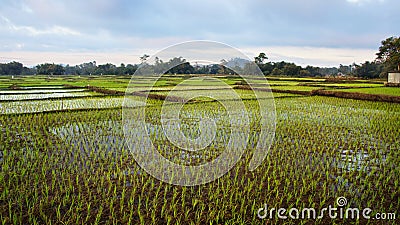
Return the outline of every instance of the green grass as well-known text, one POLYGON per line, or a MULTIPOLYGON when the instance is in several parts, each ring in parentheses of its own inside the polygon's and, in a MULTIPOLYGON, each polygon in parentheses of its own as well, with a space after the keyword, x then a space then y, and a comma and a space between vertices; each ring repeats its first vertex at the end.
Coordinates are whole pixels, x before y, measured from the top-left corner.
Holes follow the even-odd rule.
POLYGON ((281 81, 271 80, 273 81, 267 80, 267 82, 266 82, 263 80, 254 80, 253 83, 260 85, 260 84, 264 84, 268 83, 271 86, 287 86, 298 85, 299 83, 300 82, 292 81, 281 81))
POLYGON ((279 77, 271 76, 267 76, 267 79, 275 80, 288 81, 305 81, 316 82, 325 81, 325 78, 305 78, 289 77, 279 77))
POLYGON ((305 91, 313 91, 311 90, 321 89, 321 87, 317 87, 303 86, 298 86, 292 85, 290 86, 271 86, 272 89, 284 90, 288 90, 305 91))
POLYGON ((360 87, 384 87, 384 84, 366 83, 314 83, 311 85, 318 85, 330 87, 351 87, 355 88, 360 87))
MULTIPOLYGON (((256 99, 254 92, 250 90, 246 90, 236 89, 235 92, 243 99, 248 100, 252 100, 256 99)), ((177 97, 181 97, 186 95, 188 91, 174 91, 170 92, 169 90, 167 91, 154 91, 150 93, 155 94, 166 96, 169 95, 177 97)), ((199 95, 203 94, 206 95, 212 93, 222 96, 226 90, 222 89, 218 90, 212 90, 206 91, 204 90, 196 91, 199 95)), ((273 91, 273 97, 297 97, 301 95, 299 95, 287 93, 274 93, 273 91)), ((210 99, 204 98, 196 98, 196 100, 199 100, 210 101, 210 99)), ((192 94, 196 90, 191 90, 192 94)))
POLYGON ((338 89, 338 91, 352 92, 356 92, 370 94, 382 94, 387 95, 400 96, 400 88, 396 87, 378 87, 376 88, 360 88, 342 89, 338 89))

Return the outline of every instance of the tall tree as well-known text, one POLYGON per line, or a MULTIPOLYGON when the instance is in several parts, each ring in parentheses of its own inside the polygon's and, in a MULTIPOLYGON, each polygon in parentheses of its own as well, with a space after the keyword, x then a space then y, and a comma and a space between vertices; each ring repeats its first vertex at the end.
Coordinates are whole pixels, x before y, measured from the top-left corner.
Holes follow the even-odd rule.
POLYGON ((369 79, 376 78, 380 77, 382 70, 382 65, 378 62, 372 62, 366 61, 366 62, 359 66, 360 65, 356 65, 354 71, 353 71, 356 76, 369 79))
POLYGON ((254 57, 255 61, 255 63, 259 64, 263 64, 264 62, 264 60, 268 59, 268 58, 265 53, 258 53, 260 54, 256 57, 254 57))
POLYGON ((127 64, 125 69, 125 73, 129 75, 130 75, 134 74, 137 69, 138 66, 137 65, 127 64))
POLYGON ((179 57, 174 57, 167 62, 167 67, 165 68, 171 68, 165 73, 172 74, 190 74, 194 73, 194 67, 190 65, 191 64, 184 59, 185 58, 179 57))
POLYGON ((20 75, 22 73, 23 69, 23 64, 22 64, 18 62, 13 61, 6 64, 0 64, 0 74, 5 75, 20 75))
POLYGON ((379 47, 379 51, 380 52, 376 53, 377 57, 376 59, 377 61, 382 63, 384 66, 383 72, 386 73, 390 71, 396 70, 400 70, 400 38, 398 37, 393 36, 386 39, 381 42, 381 46, 379 47))
POLYGON ((46 64, 40 64, 36 66, 38 75, 39 74, 48 75, 60 75, 64 74, 65 71, 63 66, 62 65, 58 65, 53 63, 52 64, 48 63, 44 63, 46 64))
POLYGON ((282 68, 282 72, 284 75, 293 76, 299 75, 301 68, 301 67, 296 65, 293 63, 288 63, 282 68))
POLYGON ((85 75, 89 75, 94 74, 95 71, 97 67, 97 65, 96 61, 91 62, 85 63, 79 65, 78 68, 80 74, 85 75))
POLYGON ((144 55, 140 57, 141 64, 142 63, 144 63, 150 56, 151 55, 144 54, 144 55))

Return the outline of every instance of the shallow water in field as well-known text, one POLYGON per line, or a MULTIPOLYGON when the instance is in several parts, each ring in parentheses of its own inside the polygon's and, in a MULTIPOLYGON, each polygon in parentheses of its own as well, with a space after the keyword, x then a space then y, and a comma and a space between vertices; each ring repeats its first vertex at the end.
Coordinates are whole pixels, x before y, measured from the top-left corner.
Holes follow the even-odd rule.
MULTIPOLYGON (((22 89, 16 90, 0 90, 0 114, 7 114, 30 113, 64 110, 85 109, 94 109, 115 108, 122 107, 124 101, 124 97, 109 97, 105 96, 102 99, 103 94, 92 92, 82 88, 72 89, 64 88, 61 86, 47 86, 42 87, 22 87, 22 89), (96 98, 87 98, 92 96, 96 96, 96 98), (36 100, 34 101, 28 101, 30 100, 36 100)), ((133 96, 126 103, 128 107, 132 107, 141 106, 145 104, 141 98, 133 96)))
MULTIPOLYGON (((84 152, 96 152, 100 151, 115 152, 119 152, 123 149, 130 151, 127 146, 121 121, 113 121, 100 121, 96 123, 79 123, 69 124, 59 127, 55 127, 50 129, 52 133, 60 138, 70 146, 74 146, 76 150, 84 152)), ((319 153, 312 153, 307 157, 298 157, 300 164, 307 164, 312 166, 316 164, 320 164, 327 165, 334 170, 338 169, 343 172, 360 171, 368 173, 386 162, 386 154, 382 150, 370 149, 369 151, 365 150, 340 150, 344 147, 340 145, 335 154, 319 153)), ((208 160, 205 151, 199 151, 198 154, 182 149, 171 144, 165 135, 161 125, 155 125, 150 123, 146 123, 147 134, 153 142, 154 146, 159 146, 161 151, 165 153, 164 156, 184 164, 193 163, 193 160, 200 161, 208 160)), ((214 147, 219 146, 224 147, 229 140, 229 132, 226 130, 219 130, 216 136, 216 140, 211 145, 214 147)), ((257 132, 252 132, 249 137, 247 145, 249 149, 253 149, 257 143, 257 132)), ((196 131, 186 126, 182 126, 183 132, 189 135, 196 131)), ((216 148, 207 148, 208 152, 216 148)), ((298 140, 293 140, 293 143, 298 142, 298 140)))
POLYGON ((25 89, 66 89, 66 87, 64 86, 35 86, 31 87, 27 86, 29 87, 19 87, 24 90, 25 89))
POLYGON ((363 151, 343 150, 340 154, 340 158, 338 157, 334 160, 337 161, 337 167, 342 169, 346 171, 355 171, 353 170, 367 172, 374 168, 375 168, 386 161, 386 155, 382 154, 381 157, 377 158, 371 158, 369 153, 365 151, 363 151))
POLYGON ((0 90, 0 95, 8 95, 13 94, 11 95, 24 94, 33 94, 58 93, 62 93, 81 92, 86 91, 86 89, 68 89, 60 88, 52 89, 48 88, 36 87, 38 88, 34 88, 15 90, 0 90))
MULTIPOLYGON (((89 152, 107 151, 108 152, 119 152, 123 149, 129 149, 126 145, 123 127, 121 121, 108 121, 100 121, 96 123, 77 123, 69 124, 59 127, 50 128, 51 133, 52 133, 67 143, 67 145, 72 146, 78 151, 89 152)), ((146 123, 147 134, 137 134, 140 136, 147 136, 152 140, 155 147, 161 147, 161 151, 170 157, 185 162, 183 163, 188 163, 193 159, 201 159, 205 158, 205 151, 198 151, 199 154, 194 153, 173 147, 172 145, 168 144, 168 140, 165 136, 161 125, 157 125, 149 123, 146 123)), ((216 135, 216 139, 212 145, 214 150, 219 146, 224 146, 229 139, 230 132, 219 130, 216 135)), ((184 133, 194 132, 192 130, 184 128, 184 133)))
POLYGON ((64 98, 77 97, 81 97, 97 95, 99 95, 91 92, 85 92, 81 91, 79 92, 63 92, 49 93, 45 93, 17 94, 10 94, 4 95, 6 94, 0 94, 0 101, 11 101, 30 100, 37 100, 55 98, 64 98))
MULTIPOLYGON (((88 98, 66 99, 45 100, 31 101, 22 101, 4 102, 0 102, 0 114, 8 114, 31 113, 42 112, 62 110, 85 109, 94 109, 115 108, 122 107, 124 99, 123 97, 107 97, 105 98, 88 98)), ((144 105, 145 103, 138 101, 133 101, 129 103, 133 106, 139 106, 144 105)))

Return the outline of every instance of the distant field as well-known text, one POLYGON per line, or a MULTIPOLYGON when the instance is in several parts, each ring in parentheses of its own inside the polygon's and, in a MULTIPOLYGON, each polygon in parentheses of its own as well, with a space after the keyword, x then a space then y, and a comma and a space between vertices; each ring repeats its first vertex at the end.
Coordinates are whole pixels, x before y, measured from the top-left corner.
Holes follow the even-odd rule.
POLYGON ((384 84, 368 83, 322 83, 316 82, 318 83, 314 83, 311 85, 319 85, 329 87, 384 87, 384 84))
MULTIPOLYGON (((40 76, 18 76, 11 80, 11 76, 0 76, 0 89, 6 89, 13 85, 24 87, 57 86, 69 85, 83 87, 87 85, 106 88, 110 90, 125 91, 132 76, 55 76, 51 77, 38 75, 40 76)), ((343 83, 331 83, 322 78, 300 78, 278 77, 267 77, 270 88, 281 90, 291 90, 310 91, 322 88, 332 90, 364 93, 373 94, 381 94, 399 96, 399 88, 389 87, 384 87, 383 83, 370 82, 366 80, 347 81, 343 83)), ((188 77, 183 76, 178 76, 174 77, 166 76, 158 80, 155 84, 153 88, 159 88, 165 90, 170 89, 188 77)), ((136 91, 147 90, 151 87, 151 80, 145 77, 135 77, 135 82, 130 84, 136 91)), ((213 81, 208 81, 206 76, 202 81, 194 81, 189 84, 192 86, 204 86, 213 85, 213 81)), ((230 85, 235 85, 243 79, 239 78, 230 78, 222 77, 219 79, 230 85)), ((265 80, 254 80, 251 82, 262 87, 266 84, 265 80)))
POLYGON ((305 91, 313 91, 311 90, 321 89, 321 87, 302 86, 292 85, 290 86, 271 86, 272 89, 284 90, 288 90, 305 91))
POLYGON ((380 94, 389 95, 400 96, 400 88, 396 87, 377 87, 375 88, 360 88, 342 89, 338 89, 338 91, 352 92, 356 92, 370 94, 380 94))
POLYGON ((275 77, 267 76, 267 79, 273 80, 290 81, 300 81, 298 82, 305 81, 317 82, 320 81, 325 81, 325 78, 304 78, 288 77, 275 77))

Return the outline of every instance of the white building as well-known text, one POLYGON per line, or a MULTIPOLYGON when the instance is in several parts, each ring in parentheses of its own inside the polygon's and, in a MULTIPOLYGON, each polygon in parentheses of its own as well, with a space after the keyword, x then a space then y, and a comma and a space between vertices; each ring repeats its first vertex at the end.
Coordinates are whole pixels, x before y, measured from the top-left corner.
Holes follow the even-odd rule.
POLYGON ((388 73, 388 83, 399 84, 400 84, 400 72, 392 72, 388 73))

